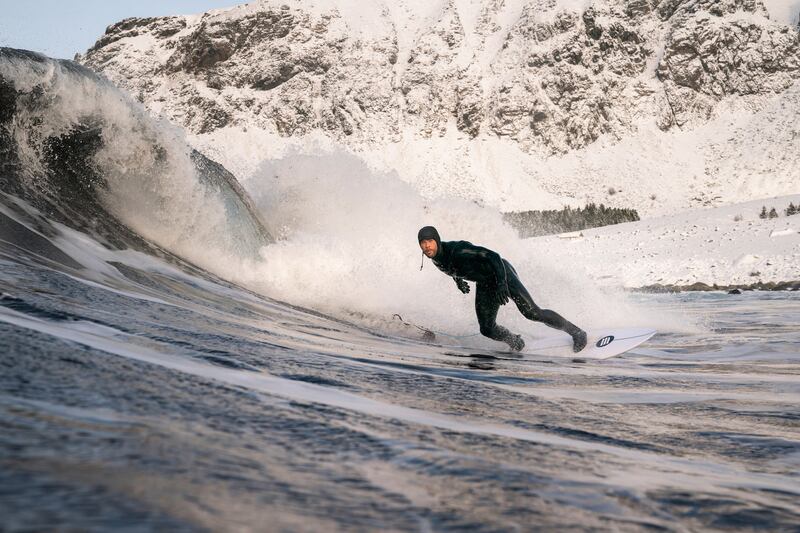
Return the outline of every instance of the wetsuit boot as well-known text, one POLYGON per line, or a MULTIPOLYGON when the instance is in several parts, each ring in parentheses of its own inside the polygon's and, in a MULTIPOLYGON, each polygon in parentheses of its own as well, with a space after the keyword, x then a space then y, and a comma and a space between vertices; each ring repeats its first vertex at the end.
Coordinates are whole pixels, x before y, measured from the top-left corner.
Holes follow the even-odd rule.
POLYGON ((586 332, 572 323, 568 321, 564 320, 565 324, 565 328, 562 330, 570 335, 573 339, 573 350, 575 353, 579 352, 586 346, 587 342, 587 336, 586 332))
POLYGON ((579 328, 575 327, 577 329, 573 332, 569 332, 573 339, 573 350, 575 353, 579 352, 586 346, 587 342, 587 333, 579 328))
POLYGON ((521 336, 516 334, 512 334, 504 341, 507 342, 512 351, 519 352, 525 347, 525 343, 521 336))
POLYGON ((519 352, 525 347, 525 343, 521 335, 512 333, 504 327, 499 325, 496 322, 488 326, 484 323, 481 327, 481 333, 485 336, 494 340, 506 343, 512 351, 519 352))

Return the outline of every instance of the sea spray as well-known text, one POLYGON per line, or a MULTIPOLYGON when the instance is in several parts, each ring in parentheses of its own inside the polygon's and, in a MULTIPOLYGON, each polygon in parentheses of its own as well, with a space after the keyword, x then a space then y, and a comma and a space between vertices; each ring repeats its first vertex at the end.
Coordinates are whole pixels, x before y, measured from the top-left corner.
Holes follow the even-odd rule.
MULTIPOLYGON (((245 184, 269 227, 274 229, 279 242, 262 250, 263 263, 252 273, 239 273, 243 282, 264 294, 383 328, 396 313, 412 323, 458 336, 477 333, 473 292, 466 296, 457 290, 452 279, 438 271, 430 261, 422 258, 415 236, 422 225, 436 225, 444 240, 465 240, 497 251, 514 265, 535 300, 541 307, 552 308, 586 328, 615 325, 637 325, 657 327, 667 322, 687 327, 685 320, 649 313, 622 291, 594 286, 578 256, 567 265, 535 252, 529 241, 519 238, 497 210, 455 197, 424 198, 414 187, 402 181, 396 174, 376 171, 355 155, 343 150, 315 148, 305 149, 293 148, 280 158, 266 161, 245 184)), ((512 303, 500 309, 497 321, 531 336, 554 334, 548 327, 532 324, 520 315, 512 303)))

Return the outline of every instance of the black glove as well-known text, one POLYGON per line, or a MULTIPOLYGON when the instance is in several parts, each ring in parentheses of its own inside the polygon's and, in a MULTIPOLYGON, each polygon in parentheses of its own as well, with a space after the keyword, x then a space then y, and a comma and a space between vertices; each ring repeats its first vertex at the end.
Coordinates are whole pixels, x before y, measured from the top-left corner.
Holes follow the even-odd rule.
POLYGON ((496 292, 497 297, 497 301, 500 306, 505 305, 509 300, 511 295, 506 283, 501 283, 497 289, 496 292))
POLYGON ((454 278, 457 286, 460 291, 465 294, 466 294, 470 292, 470 288, 467 282, 461 278, 454 278))

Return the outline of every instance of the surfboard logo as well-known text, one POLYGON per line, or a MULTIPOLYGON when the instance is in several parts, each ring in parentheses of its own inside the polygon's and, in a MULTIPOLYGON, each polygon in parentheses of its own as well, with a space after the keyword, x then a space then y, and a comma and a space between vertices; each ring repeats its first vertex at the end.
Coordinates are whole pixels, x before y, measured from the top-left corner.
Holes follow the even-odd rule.
POLYGON ((615 338, 613 335, 609 335, 598 340, 596 344, 597 348, 602 348, 609 345, 614 339, 615 338))

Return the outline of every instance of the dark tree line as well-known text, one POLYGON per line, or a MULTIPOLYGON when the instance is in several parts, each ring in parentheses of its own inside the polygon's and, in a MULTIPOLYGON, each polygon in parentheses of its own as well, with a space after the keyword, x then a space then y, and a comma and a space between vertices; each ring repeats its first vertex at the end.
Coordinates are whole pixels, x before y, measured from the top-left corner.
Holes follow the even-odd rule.
MULTIPOLYGON (((762 206, 762 209, 759 215, 759 218, 764 219, 768 219, 776 218, 779 216, 777 211, 773 206, 768 213, 766 206, 762 206)), ((791 216, 800 213, 800 206, 796 206, 791 202, 788 207, 784 210, 785 216, 791 216)))
POLYGON ((522 238, 576 231, 590 228, 640 220, 638 213, 633 209, 623 209, 606 207, 602 204, 598 205, 591 203, 585 207, 574 209, 568 206, 561 210, 554 210, 515 212, 503 214, 504 220, 517 230, 522 238))

